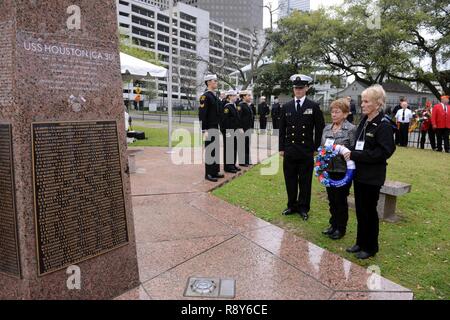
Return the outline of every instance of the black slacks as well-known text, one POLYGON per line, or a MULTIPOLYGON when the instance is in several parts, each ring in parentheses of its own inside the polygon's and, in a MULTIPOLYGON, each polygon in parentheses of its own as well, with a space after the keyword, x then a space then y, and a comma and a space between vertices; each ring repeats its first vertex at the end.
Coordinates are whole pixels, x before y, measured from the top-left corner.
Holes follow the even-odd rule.
POLYGON ((283 164, 284 175, 287 193, 288 195, 288 202, 287 206, 295 211, 303 211, 307 213, 310 211, 311 195, 312 180, 314 164, 314 160, 312 156, 304 159, 299 159, 290 157, 289 154, 285 154, 283 164))
POLYGON ((276 118, 272 118, 273 129, 275 129, 273 130, 279 129, 279 120, 276 118))
POLYGON ((435 129, 436 134, 437 138, 437 151, 442 151, 442 141, 444 144, 444 149, 447 153, 448 152, 450 151, 449 146, 449 133, 450 129, 446 128, 444 129, 435 129))
POLYGON ((400 129, 394 132, 395 143, 396 145, 400 145, 400 129))
POLYGON ((399 138, 399 142, 400 146, 402 146, 407 147, 408 145, 409 125, 409 123, 400 123, 399 138))
POLYGON ((262 130, 266 130, 267 126, 267 117, 264 116, 260 116, 260 129, 262 130))
POLYGON ((356 244, 364 251, 373 254, 378 252, 379 248, 378 242, 379 228, 379 220, 377 208, 381 187, 362 183, 355 181, 354 184, 354 189, 357 223, 357 235, 356 244))
POLYGON ((235 130, 231 129, 226 129, 228 130, 228 134, 227 135, 227 131, 223 130, 220 132, 222 132, 223 140, 223 161, 225 170, 232 169, 236 168, 235 167, 236 162, 237 158, 237 138, 235 134, 235 130))
POLYGON ((420 146, 421 144, 421 149, 424 149, 426 140, 427 132, 428 134, 428 135, 431 147, 434 151, 436 148, 436 140, 435 133, 434 129, 430 126, 430 128, 426 131, 421 131, 421 139, 420 146))
POLYGON ((253 131, 253 129, 246 129, 248 130, 244 130, 244 133, 239 135, 242 144, 242 139, 244 143, 244 155, 240 154, 241 149, 239 149, 239 164, 242 165, 251 165, 251 134, 253 131))
POLYGON ((218 128, 213 130, 208 130, 209 140, 205 140, 205 176, 207 175, 216 176, 220 171, 220 145, 219 140, 213 133, 217 134, 218 128))
MULTIPOLYGON (((346 231, 348 219, 348 198, 351 184, 338 188, 326 188, 328 196, 329 206, 331 217, 329 221, 330 225, 335 229, 345 233, 346 231)), ((345 174, 330 174, 330 177, 334 179, 342 179, 345 174)))

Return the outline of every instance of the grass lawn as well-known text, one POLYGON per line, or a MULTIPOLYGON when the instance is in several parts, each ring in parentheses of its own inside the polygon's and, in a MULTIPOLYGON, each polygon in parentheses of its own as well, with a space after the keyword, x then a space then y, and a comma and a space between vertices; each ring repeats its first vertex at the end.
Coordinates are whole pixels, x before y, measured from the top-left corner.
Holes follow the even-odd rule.
POLYGON ((285 217, 280 214, 286 205, 287 199, 282 170, 275 176, 262 176, 259 172, 261 165, 257 166, 240 178, 232 181, 214 192, 215 195, 248 211, 265 220, 282 227, 318 245, 342 256, 362 266, 378 265, 383 276, 414 291, 415 299, 450 299, 450 171, 450 155, 415 149, 398 148, 393 157, 389 160, 388 179, 412 184, 412 192, 399 198, 397 202, 397 210, 402 220, 396 224, 380 222, 380 251, 376 257, 363 261, 355 259, 352 254, 346 253, 345 249, 354 244, 356 236, 356 219, 354 210, 350 210, 347 235, 342 240, 334 241, 322 235, 321 231, 328 226, 329 213, 325 189, 317 181, 314 176, 311 215, 309 222, 302 222, 298 215, 285 217))
MULTIPOLYGON (((138 131, 144 131, 147 139, 145 140, 138 140, 134 143, 128 145, 131 147, 168 147, 168 128, 153 128, 138 126, 133 125, 133 130, 138 131)), ((172 139, 172 143, 174 147, 186 147, 197 146, 201 145, 198 134, 195 135, 191 132, 188 136, 177 139, 172 139)), ((183 129, 182 133, 183 132, 187 134, 189 130, 183 129)))

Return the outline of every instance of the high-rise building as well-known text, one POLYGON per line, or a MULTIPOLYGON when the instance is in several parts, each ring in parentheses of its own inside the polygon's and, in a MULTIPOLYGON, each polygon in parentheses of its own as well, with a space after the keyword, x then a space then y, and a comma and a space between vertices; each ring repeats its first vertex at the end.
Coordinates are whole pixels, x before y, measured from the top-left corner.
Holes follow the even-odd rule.
POLYGON ((279 18, 281 18, 285 17, 289 15, 294 11, 296 10, 301 11, 310 11, 311 9, 311 1, 309 0, 279 0, 279 18))
MULTIPOLYGON (((237 66, 243 67, 249 63, 252 39, 250 34, 214 21, 210 17, 209 12, 183 3, 177 3, 173 12, 173 34, 169 35, 169 12, 149 4, 144 0, 117 0, 118 20, 121 34, 126 37, 133 46, 155 53, 158 59, 164 67, 169 68, 169 43, 172 42, 172 55, 173 59, 172 70, 173 74, 172 85, 173 99, 196 99, 204 90, 203 78, 211 66, 220 66, 226 75, 236 70, 237 66)), ((159 96, 167 96, 167 79, 158 79, 159 96)), ((134 95, 129 92, 125 84, 124 89, 124 98, 134 99, 134 95)))
MULTIPOLYGON (((181 2, 204 10, 209 12, 211 20, 221 23, 224 23, 228 26, 234 28, 255 30, 253 29, 263 30, 263 22, 264 0, 213 0, 173 0, 174 3, 181 2)), ((164 10, 168 8, 170 0, 138 0, 142 2, 157 6, 164 10)))
POLYGON ((263 29, 263 22, 264 0, 225 0, 178 0, 180 1, 202 9, 208 11, 212 20, 223 23, 231 27, 241 29, 248 29, 252 30, 256 29, 260 30, 263 29))

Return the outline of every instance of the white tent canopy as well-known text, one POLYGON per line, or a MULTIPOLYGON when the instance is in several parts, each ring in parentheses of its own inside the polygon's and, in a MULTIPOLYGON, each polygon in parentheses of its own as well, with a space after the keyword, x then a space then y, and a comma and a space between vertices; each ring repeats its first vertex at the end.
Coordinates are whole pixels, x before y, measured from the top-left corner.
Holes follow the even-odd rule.
POLYGON ((154 77, 163 78, 167 77, 167 69, 153 64, 121 52, 120 54, 121 68, 121 73, 124 74, 128 72, 132 75, 145 76, 149 74, 154 77))
MULTIPOLYGON (((253 65, 249 64, 240 69, 233 72, 229 75, 232 76, 241 74, 239 70, 240 70, 245 73, 246 72, 250 71, 252 66, 253 65)), ((259 68, 264 65, 272 64, 274 62, 269 58, 265 57, 259 61, 257 67, 259 68)))

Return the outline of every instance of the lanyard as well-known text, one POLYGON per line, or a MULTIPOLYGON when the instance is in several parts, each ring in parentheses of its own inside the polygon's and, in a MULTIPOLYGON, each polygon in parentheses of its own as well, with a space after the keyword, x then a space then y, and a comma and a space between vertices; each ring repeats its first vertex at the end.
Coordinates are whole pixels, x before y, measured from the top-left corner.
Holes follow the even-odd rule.
POLYGON ((364 142, 365 141, 366 129, 368 125, 368 122, 370 121, 367 120, 364 125, 363 129, 360 133, 357 139, 357 141, 362 141, 364 142), (361 136, 362 135, 363 135, 363 139, 361 140, 360 140, 361 136))

